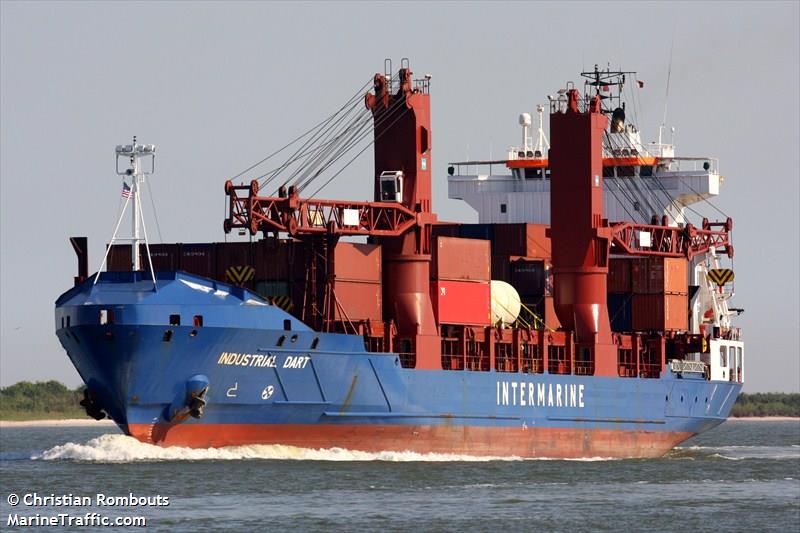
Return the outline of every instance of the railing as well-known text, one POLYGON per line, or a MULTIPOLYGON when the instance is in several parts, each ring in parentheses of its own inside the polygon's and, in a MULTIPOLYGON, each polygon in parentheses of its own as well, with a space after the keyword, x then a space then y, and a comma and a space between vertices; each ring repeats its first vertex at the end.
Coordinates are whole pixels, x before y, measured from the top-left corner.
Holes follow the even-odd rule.
POLYGON ((416 354, 414 353, 398 352, 399 359, 402 367, 405 368, 415 368, 416 364, 416 354))
POLYGON ((671 371, 678 374, 685 373, 693 373, 706 375, 708 370, 708 365, 701 361, 671 360, 669 362, 671 371))
POLYGON ((571 374, 571 362, 569 357, 567 354, 565 346, 558 346, 550 345, 548 348, 548 371, 552 374, 571 374))

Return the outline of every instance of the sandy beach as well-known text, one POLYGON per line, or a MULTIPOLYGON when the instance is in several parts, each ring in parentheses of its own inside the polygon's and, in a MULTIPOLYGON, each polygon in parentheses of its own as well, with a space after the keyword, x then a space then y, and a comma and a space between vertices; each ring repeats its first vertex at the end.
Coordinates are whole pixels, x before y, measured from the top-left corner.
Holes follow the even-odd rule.
POLYGON ((773 416, 768 416, 764 417, 729 417, 727 421, 800 421, 800 417, 773 416))
POLYGON ((16 421, 6 421, 0 420, 0 428, 21 427, 39 427, 62 426, 68 426, 72 427, 100 425, 107 426, 113 426, 114 422, 109 419, 104 419, 99 421, 88 419, 72 419, 38 420, 16 421))

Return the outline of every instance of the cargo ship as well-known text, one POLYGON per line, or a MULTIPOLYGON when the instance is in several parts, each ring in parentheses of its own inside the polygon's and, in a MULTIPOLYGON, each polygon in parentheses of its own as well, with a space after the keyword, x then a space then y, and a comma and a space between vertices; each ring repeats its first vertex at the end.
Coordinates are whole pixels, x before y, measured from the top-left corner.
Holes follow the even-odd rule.
POLYGON ((142 441, 164 446, 213 447, 253 444, 529 458, 658 457, 686 439, 725 421, 744 380, 744 345, 732 319, 742 310, 729 307, 734 273, 722 263, 733 256, 731 220, 689 222, 692 205, 717 195, 723 181, 714 158, 676 158, 672 143, 643 143, 635 125, 626 118, 626 95, 641 84, 634 73, 597 69, 582 73, 583 89, 570 82, 538 108, 538 133, 529 114, 521 114, 522 142, 503 159, 453 162, 448 168, 449 197, 464 200, 479 213, 475 225, 440 221, 433 210, 431 188, 430 76, 415 80, 406 59, 396 73, 389 63, 347 104, 296 142, 294 154, 274 171, 258 176, 257 164, 224 184, 227 206, 224 230, 239 242, 149 244, 139 197, 155 156, 155 146, 136 143, 116 146, 117 172, 122 176, 124 207, 98 272, 89 275, 86 237, 70 239, 78 256, 78 276, 55 304, 56 335, 87 386, 83 404, 89 417, 113 419, 123 432, 142 441), (366 134, 375 153, 372 201, 321 200, 309 185, 327 177, 335 163, 366 134), (132 212, 131 242, 119 245, 118 231, 129 204, 132 212), (549 139, 543 131, 544 112, 549 106, 549 139))

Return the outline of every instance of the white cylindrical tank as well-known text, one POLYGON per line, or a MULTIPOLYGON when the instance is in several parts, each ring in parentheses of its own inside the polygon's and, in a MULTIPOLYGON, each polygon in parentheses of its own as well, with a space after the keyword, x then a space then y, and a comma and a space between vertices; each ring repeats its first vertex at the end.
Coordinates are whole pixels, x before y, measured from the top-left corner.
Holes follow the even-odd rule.
POLYGON ((515 288, 506 282, 498 280, 491 280, 491 303, 492 323, 496 324, 501 321, 505 324, 511 324, 515 322, 519 315, 521 307, 521 302, 520 297, 515 288))

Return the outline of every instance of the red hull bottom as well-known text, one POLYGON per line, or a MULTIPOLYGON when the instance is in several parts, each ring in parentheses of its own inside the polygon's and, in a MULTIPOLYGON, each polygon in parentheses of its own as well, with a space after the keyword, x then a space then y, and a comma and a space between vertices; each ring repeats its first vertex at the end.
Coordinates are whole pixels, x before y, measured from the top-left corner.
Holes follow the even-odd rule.
POLYGON ((182 424, 171 426, 160 425, 130 424, 127 433, 143 442, 167 446, 202 448, 258 444, 276 444, 316 449, 339 448, 370 452, 390 451, 485 456, 559 458, 646 458, 662 456, 675 446, 693 435, 689 432, 659 432, 594 429, 468 427, 460 426, 343 425, 310 425, 182 424))

